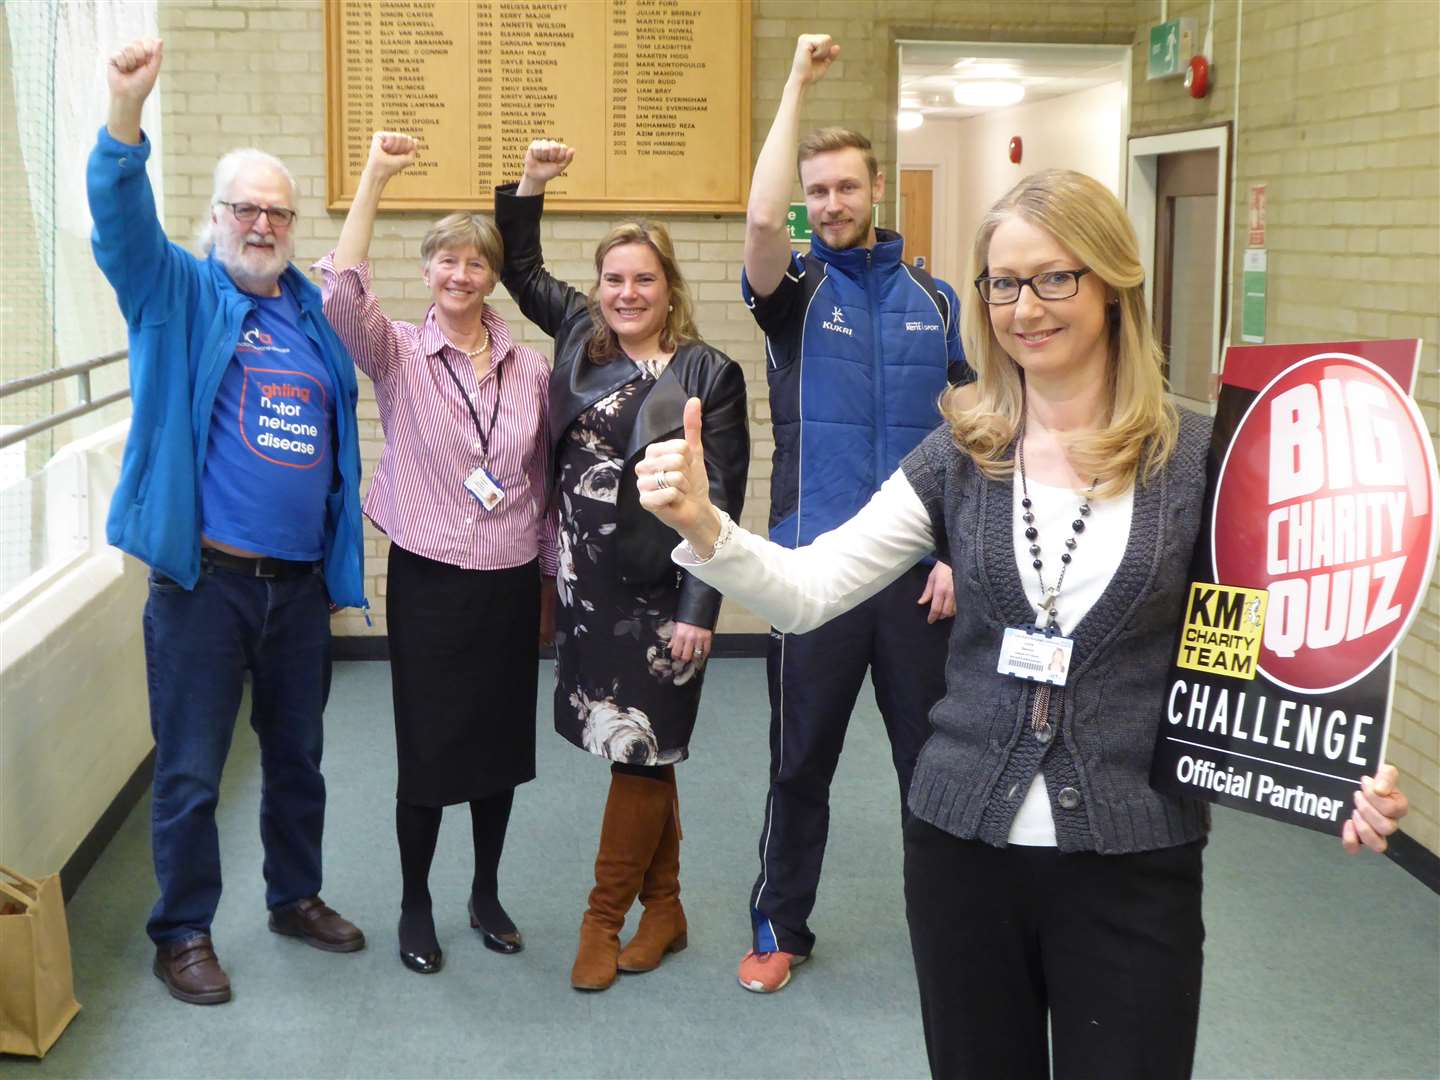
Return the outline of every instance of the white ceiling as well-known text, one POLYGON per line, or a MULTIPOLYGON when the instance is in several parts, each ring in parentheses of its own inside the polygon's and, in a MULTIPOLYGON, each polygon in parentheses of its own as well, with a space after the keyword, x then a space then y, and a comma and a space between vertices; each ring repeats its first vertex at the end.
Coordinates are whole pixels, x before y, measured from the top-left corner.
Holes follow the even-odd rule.
POLYGON ((929 118, 961 119, 992 110, 956 104, 952 89, 958 80, 983 79, 1021 82, 1026 92, 1022 104, 1083 91, 1109 82, 1122 81, 1129 58, 1127 48, 1110 46, 901 42, 901 109, 917 109, 929 118))

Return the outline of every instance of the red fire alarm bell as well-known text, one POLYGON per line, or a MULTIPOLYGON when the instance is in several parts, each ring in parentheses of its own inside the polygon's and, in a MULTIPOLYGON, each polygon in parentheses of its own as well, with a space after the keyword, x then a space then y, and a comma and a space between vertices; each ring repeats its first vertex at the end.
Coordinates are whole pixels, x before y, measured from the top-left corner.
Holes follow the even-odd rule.
POLYGON ((1193 98, 1200 99, 1205 97, 1208 91, 1210 64, 1204 55, 1195 55, 1190 60, 1184 79, 1184 84, 1188 92, 1193 98))
POLYGON ((1015 164, 1020 164, 1022 159, 1023 151, 1023 143, 1021 137, 1017 135, 1011 138, 1008 148, 1010 161, 1015 164))

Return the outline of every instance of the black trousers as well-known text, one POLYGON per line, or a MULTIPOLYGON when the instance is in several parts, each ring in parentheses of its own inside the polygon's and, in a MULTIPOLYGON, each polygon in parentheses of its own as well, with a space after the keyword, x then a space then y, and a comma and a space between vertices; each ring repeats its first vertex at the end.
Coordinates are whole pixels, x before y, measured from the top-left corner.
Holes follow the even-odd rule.
POLYGON ((1204 932, 1201 909, 1203 839, 1186 845, 1130 855, 1065 854, 1053 848, 993 847, 977 841, 960 840, 914 817, 904 827, 906 904, 931 1072, 943 1080, 1047 1080, 1052 1052, 1055 1080, 1183 1080, 1191 1075, 1199 1010, 1204 932))
POLYGON ((951 619, 927 624, 928 605, 917 605, 931 568, 920 564, 855 609, 806 634, 771 635, 767 667, 771 708, 771 782, 759 847, 761 868, 751 898, 755 950, 810 954, 815 940, 807 922, 815 902, 829 827, 829 789, 839 761, 849 721, 868 669, 871 673, 876 699, 888 734, 898 782, 902 812, 918 754, 930 734, 929 711, 944 694, 944 670, 951 619))

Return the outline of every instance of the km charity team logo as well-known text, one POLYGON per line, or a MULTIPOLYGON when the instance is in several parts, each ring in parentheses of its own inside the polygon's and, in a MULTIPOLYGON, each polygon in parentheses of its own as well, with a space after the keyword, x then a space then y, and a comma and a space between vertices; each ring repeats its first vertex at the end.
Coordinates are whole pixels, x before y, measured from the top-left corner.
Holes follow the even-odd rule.
POLYGON ((1418 611, 1436 547, 1436 461, 1423 421, 1411 397, 1382 368, 1357 356, 1336 352, 1313 355, 1283 370, 1262 389, 1241 420, 1219 473, 1211 540, 1216 579, 1230 586, 1266 591, 1268 599, 1258 657, 1258 669, 1273 682, 1292 691, 1313 694, 1337 690, 1363 677, 1391 653, 1418 611))

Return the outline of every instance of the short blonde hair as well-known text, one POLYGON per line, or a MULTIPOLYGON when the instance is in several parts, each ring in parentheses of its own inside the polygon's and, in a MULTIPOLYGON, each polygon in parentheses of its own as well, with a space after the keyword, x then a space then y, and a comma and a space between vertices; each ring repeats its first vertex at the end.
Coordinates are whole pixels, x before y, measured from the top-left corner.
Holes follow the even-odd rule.
POLYGON ((472 246, 484 258, 497 278, 503 270, 504 246, 500 232, 490 218, 465 212, 457 212, 444 217, 432 225, 422 240, 420 253, 422 267, 426 267, 438 251, 457 251, 472 246))
POLYGON ((798 144, 797 163, 797 173, 803 163, 820 154, 853 147, 860 151, 867 167, 872 185, 879 175, 879 165, 870 140, 859 132, 843 127, 832 126, 814 130, 803 137, 798 144))
MULTIPOLYGON (((1115 495, 1129 488, 1140 475, 1153 476, 1172 455, 1178 432, 1178 414, 1166 395, 1162 353, 1156 341, 1144 295, 1144 275, 1135 234, 1124 207, 1106 187, 1090 177, 1068 170, 1047 170, 1025 178, 991 208, 978 229, 972 250, 971 275, 986 273, 991 237, 1005 219, 1016 216, 1042 229, 1075 254, 1107 287, 1106 319, 1109 360, 1107 371, 1107 414, 1096 431, 1068 439, 1067 452, 1078 474, 1100 478, 1097 495, 1115 495)), ((1023 427, 1025 386, 1022 370, 1000 345, 991 326, 988 306, 978 298, 964 307, 962 322, 967 359, 977 375, 974 389, 955 388, 942 395, 941 408, 957 442, 988 477, 999 478, 1013 474, 1011 447, 1023 427)))
POLYGON ((673 244, 667 229, 658 223, 637 219, 624 222, 611 229, 597 246, 595 253, 596 280, 587 297, 592 327, 586 350, 587 358, 596 365, 604 365, 621 355, 622 350, 617 336, 605 321, 598 300, 600 281, 605 258, 612 249, 630 244, 643 244, 655 252, 670 292, 669 309, 659 343, 662 350, 673 351, 686 341, 697 340, 700 336, 694 320, 694 303, 675 256, 673 244))

